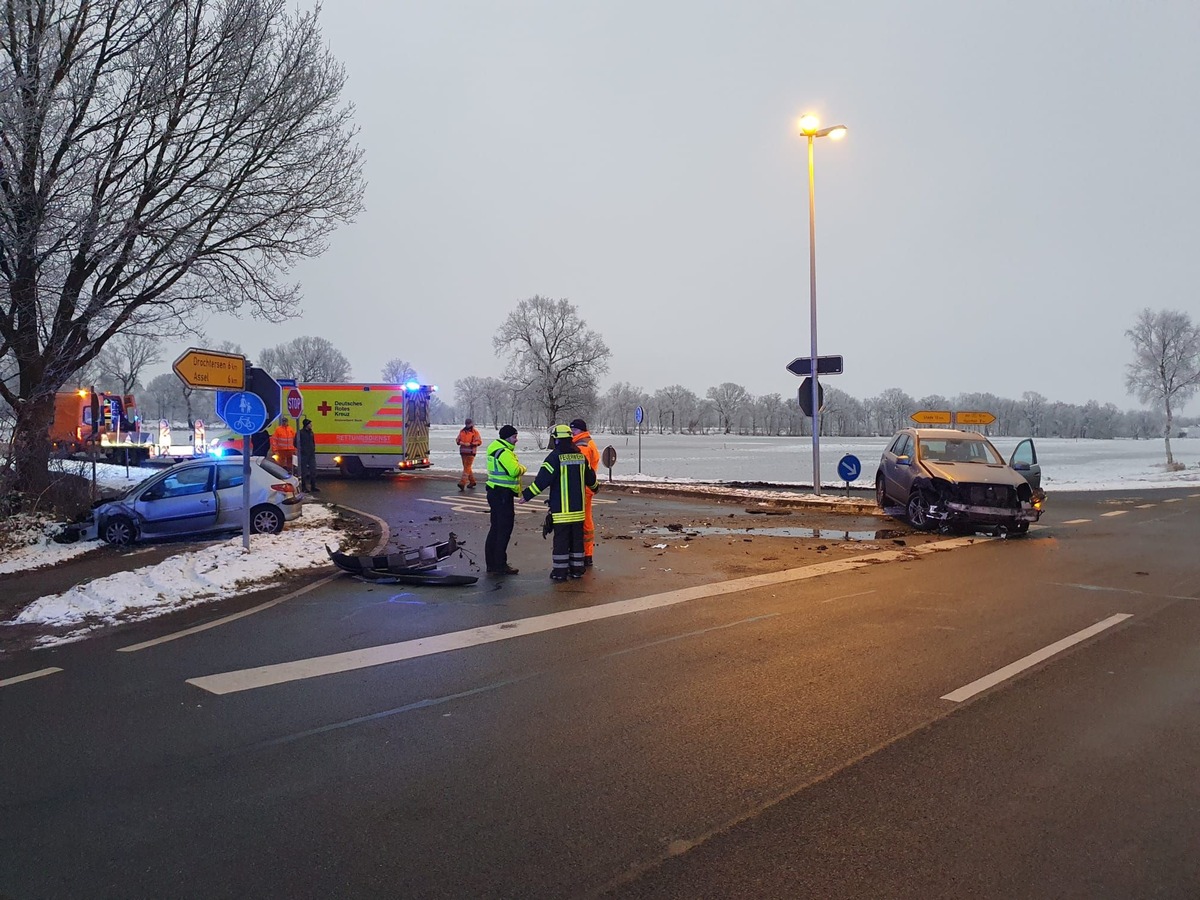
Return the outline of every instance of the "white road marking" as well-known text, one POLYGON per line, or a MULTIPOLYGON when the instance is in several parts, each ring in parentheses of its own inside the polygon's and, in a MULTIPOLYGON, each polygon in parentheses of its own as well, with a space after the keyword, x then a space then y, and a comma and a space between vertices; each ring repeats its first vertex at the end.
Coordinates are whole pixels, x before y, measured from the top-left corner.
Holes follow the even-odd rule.
POLYGON ((1163 501, 1165 503, 1170 503, 1181 502, 1181 498, 1168 498, 1163 501))
POLYGON ((1087 591, 1124 593, 1141 596, 1148 596, 1166 599, 1189 600, 1196 600, 1196 596, 1165 595, 1155 592, 1148 592, 1132 589, 1077 583, 1059 583, 1051 582, 1052 585, 1074 588, 1087 591))
POLYGON ((1091 522, 1093 520, 1086 518, 1082 518, 1080 519, 1075 519, 1066 521, 1060 524, 1066 525, 1083 524, 1091 522))
POLYGON ((1133 616, 1122 613, 1111 616, 1093 625, 1024 657, 990 674, 941 697, 941 699, 956 702, 962 702, 992 687, 1061 652, 1133 616))
MULTIPOLYGON (((213 621, 133 645, 118 648, 116 652, 135 652, 169 642, 227 624, 270 608, 313 590, 339 577, 341 573, 335 573, 324 577, 297 590, 254 607, 213 621)), ((349 507, 342 507, 346 510, 373 520, 381 529, 380 539, 368 555, 378 554, 386 547, 390 540, 390 529, 385 521, 369 513, 349 507)))
POLYGON ((1114 510, 1116 511, 1111 511, 1101 514, 1103 518, 1104 517, 1113 517, 1122 515, 1126 514, 1127 510, 1114 510))
MULTIPOLYGON (((459 495, 448 495, 437 498, 418 498, 422 502, 448 506, 454 510, 460 512, 485 515, 489 513, 489 507, 485 495, 468 495, 464 493, 459 495)), ((541 505, 543 500, 536 499, 526 504, 516 503, 515 512, 519 514, 544 514, 545 508, 541 505)), ((614 504, 620 501, 609 499, 593 498, 593 505, 614 504)))
POLYGON ((902 550, 885 551, 797 568, 686 588, 594 606, 568 610, 465 630, 301 660, 192 678, 188 683, 215 694, 226 694, 448 652, 697 600, 849 571, 870 565, 989 542, 985 539, 971 536, 928 543, 902 550))
POLYGON ((64 671, 60 668, 56 667, 49 667, 40 670, 0 680, 0 687, 3 687, 35 679, 59 672, 64 671))
POLYGON ((822 605, 833 602, 837 600, 853 598, 870 594, 875 593, 874 589, 869 591, 866 591, 837 596, 821 601, 822 605))
POLYGON ((1134 508, 1138 509, 1148 509, 1153 508, 1158 504, 1152 503, 1145 504, 1139 505, 1134 508))

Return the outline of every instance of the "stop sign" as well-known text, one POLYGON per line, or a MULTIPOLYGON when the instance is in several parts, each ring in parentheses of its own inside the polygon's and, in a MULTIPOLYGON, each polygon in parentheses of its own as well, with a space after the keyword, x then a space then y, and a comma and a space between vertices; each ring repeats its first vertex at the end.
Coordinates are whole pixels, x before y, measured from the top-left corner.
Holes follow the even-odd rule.
POLYGON ((294 418, 298 418, 303 410, 303 399, 299 390, 295 388, 291 388, 288 392, 286 402, 286 407, 289 414, 294 418))

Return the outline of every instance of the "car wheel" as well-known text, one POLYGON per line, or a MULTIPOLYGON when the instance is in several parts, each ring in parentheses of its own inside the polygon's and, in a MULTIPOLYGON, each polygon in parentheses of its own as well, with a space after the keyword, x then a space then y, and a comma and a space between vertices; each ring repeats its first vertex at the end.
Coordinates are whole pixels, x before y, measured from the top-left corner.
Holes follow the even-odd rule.
POLYGON ((106 542, 115 546, 124 547, 131 545, 136 538, 136 529, 131 519, 122 515, 110 517, 106 522, 102 531, 102 537, 106 542))
POLYGON ((875 488, 875 498, 878 507, 882 509, 887 507, 888 501, 884 484, 884 480, 882 475, 878 475, 875 488))
POLYGON ((261 505, 251 510, 251 532, 259 534, 278 534, 283 530, 284 520, 283 513, 271 505, 261 505))
POLYGON ((917 490, 912 493, 907 504, 907 518, 911 525, 918 530, 928 530, 933 526, 929 514, 929 501, 924 492, 917 490))

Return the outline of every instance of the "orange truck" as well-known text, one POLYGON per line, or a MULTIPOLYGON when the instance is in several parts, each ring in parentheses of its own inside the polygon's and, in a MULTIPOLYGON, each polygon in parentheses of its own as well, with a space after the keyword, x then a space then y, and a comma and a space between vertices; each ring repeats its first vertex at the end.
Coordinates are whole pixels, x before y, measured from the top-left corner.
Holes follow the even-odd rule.
POLYGON ((81 389, 56 393, 54 414, 49 433, 52 446, 57 452, 69 454, 84 451, 97 451, 114 462, 142 463, 148 458, 154 445, 153 435, 141 430, 134 396, 81 389))

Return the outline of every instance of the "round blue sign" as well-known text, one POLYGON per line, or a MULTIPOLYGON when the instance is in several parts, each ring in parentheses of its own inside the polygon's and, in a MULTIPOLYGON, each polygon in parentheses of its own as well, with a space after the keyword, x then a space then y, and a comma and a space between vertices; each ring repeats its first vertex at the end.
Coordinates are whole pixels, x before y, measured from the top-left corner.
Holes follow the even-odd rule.
POLYGON ((856 480, 861 472, 861 464, 857 457, 847 454, 838 462, 838 472, 840 477, 847 482, 856 480))
POLYGON ((644 416, 643 409, 641 406, 638 406, 635 411, 635 419, 637 424, 641 424, 643 420, 644 416))
POLYGON ((244 436, 255 434, 263 428, 267 419, 267 413, 264 401, 256 394, 246 391, 230 394, 220 415, 234 433, 244 436))

